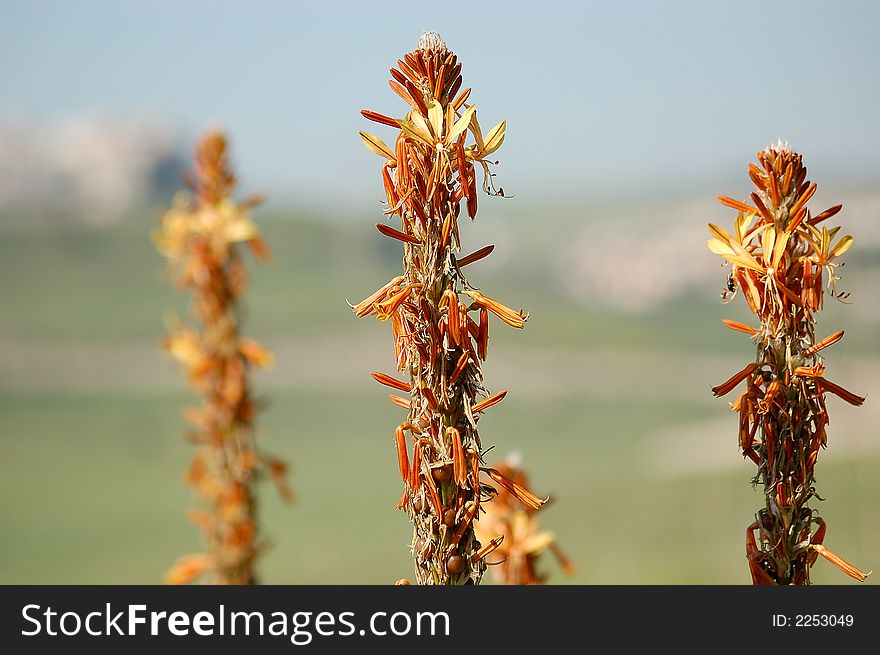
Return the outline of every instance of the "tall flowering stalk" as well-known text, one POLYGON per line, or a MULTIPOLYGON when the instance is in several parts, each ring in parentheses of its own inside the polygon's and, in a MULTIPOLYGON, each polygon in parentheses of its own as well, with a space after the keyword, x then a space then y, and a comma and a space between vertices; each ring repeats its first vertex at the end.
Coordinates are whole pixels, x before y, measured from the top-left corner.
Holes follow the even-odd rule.
MULTIPOLYGON (((487 561, 494 580, 503 585, 531 585, 544 584, 547 576, 539 571, 539 562, 543 553, 549 550, 567 575, 573 575, 575 569, 558 545, 553 532, 540 529, 536 509, 523 503, 513 494, 502 488, 494 499, 485 505, 485 514, 476 524, 477 538, 490 540, 501 534, 503 540, 497 549, 487 557, 487 561)), ((519 464, 516 457, 510 457, 494 465, 502 475, 524 488, 529 486, 527 474, 519 464)))
POLYGON ((756 359, 724 383, 713 388, 714 395, 723 396, 745 381, 746 388, 731 406, 739 415, 739 444, 743 454, 759 467, 753 483, 762 485, 766 503, 746 530, 746 552, 753 584, 810 584, 809 570, 820 554, 856 580, 864 580, 866 575, 822 545, 827 525, 807 503, 816 495, 814 469, 821 448, 826 447, 828 418, 825 395, 830 392, 855 406, 861 405, 865 400, 826 379, 821 351, 843 338, 843 330, 817 341, 814 333, 815 313, 822 308, 826 282, 832 297, 845 297, 836 292, 838 258, 850 248, 853 240, 849 235, 836 238, 840 227, 828 228, 823 223, 841 210, 840 204, 813 216, 806 206, 818 187, 807 180, 802 157, 781 140, 757 154, 758 164, 749 163, 749 175, 757 191, 750 193, 750 204, 719 195, 721 203, 738 211, 732 234, 710 223, 709 249, 730 263, 729 290, 741 290, 747 304, 760 321, 757 329, 728 319, 723 322, 731 329, 747 334, 757 343, 756 359))
POLYGON ((409 395, 409 399, 393 395, 391 400, 409 413, 394 433, 403 492, 398 508, 405 509, 413 525, 412 549, 417 584, 478 584, 484 572, 486 556, 502 541, 500 536, 482 544, 473 533, 482 503, 496 491, 480 482, 481 471, 530 506, 537 508, 544 502, 494 469, 482 467, 482 450, 476 424, 481 414, 504 398, 506 391, 490 396, 483 386, 481 363, 487 355, 489 312, 514 328, 524 328, 528 314, 508 308, 472 287, 462 273, 464 267, 490 254, 492 245, 460 258, 459 218, 462 202, 471 220, 477 214, 476 164, 484 170, 483 190, 495 194, 488 157, 503 144, 506 126, 503 121, 483 136, 474 105, 466 105, 471 89, 462 89, 461 65, 436 32, 424 32, 415 51, 405 54, 391 71, 390 87, 411 108, 401 120, 364 109, 364 117, 397 130, 393 150, 377 137, 361 131, 365 146, 385 159, 381 171, 388 207, 385 214, 401 218, 400 229, 381 223, 376 226, 381 233, 402 243, 404 271, 352 309, 358 317, 372 315, 391 324, 398 370, 407 374, 405 382, 376 371, 372 375, 379 382, 409 395))
POLYGON ((259 260, 267 260, 269 253, 249 213, 256 200, 238 204, 230 197, 236 181, 229 167, 226 138, 219 132, 210 132, 200 142, 195 151, 194 198, 178 194, 172 208, 164 215, 154 237, 158 250, 168 258, 176 285, 191 292, 191 309, 196 326, 176 328, 165 340, 165 349, 185 367, 191 387, 201 396, 201 406, 186 409, 185 416, 195 427, 188 437, 198 445, 186 477, 203 501, 204 508, 190 513, 191 520, 202 529, 208 552, 182 557, 166 576, 168 582, 178 584, 190 582, 204 574, 207 582, 223 584, 255 584, 255 562, 261 547, 256 520, 255 481, 264 470, 273 477, 286 498, 290 493, 284 482, 284 463, 258 452, 253 441, 257 406, 251 394, 249 376, 251 366, 263 367, 271 362, 272 354, 257 341, 240 336, 239 305, 246 286, 246 270, 240 246, 247 244, 259 260))

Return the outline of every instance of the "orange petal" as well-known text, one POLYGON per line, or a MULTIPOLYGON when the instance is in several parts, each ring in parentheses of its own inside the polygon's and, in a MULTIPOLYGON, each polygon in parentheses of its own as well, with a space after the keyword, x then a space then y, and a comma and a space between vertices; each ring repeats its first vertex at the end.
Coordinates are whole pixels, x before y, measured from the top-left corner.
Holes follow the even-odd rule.
POLYGON ((550 549, 565 573, 570 576, 575 574, 576 570, 573 564, 563 552, 557 544, 554 542, 550 544, 550 549))
POLYGON ((476 291, 472 291, 468 293, 478 305, 492 312, 503 321, 512 327, 522 329, 529 315, 521 310, 517 312, 495 300, 486 296, 476 291))
POLYGON ((401 84, 395 80, 389 80, 389 84, 398 96, 415 109, 419 109, 419 106, 411 96, 408 90, 401 84))
POLYGON ((385 298, 391 289, 399 285, 404 280, 403 276, 398 276, 389 281, 388 283, 366 298, 356 305, 352 306, 353 312, 359 317, 364 317, 371 314, 375 311, 375 304, 380 300, 385 298))
POLYGON ((404 288, 386 300, 376 304, 377 316, 378 320, 387 320, 406 300, 412 292, 412 286, 407 284, 404 288))
POLYGON ((443 294, 449 299, 447 310, 447 316, 450 339, 454 346, 458 346, 461 342, 462 337, 461 333, 460 316, 458 309, 458 302, 457 298, 453 292, 446 292, 450 295, 443 294))
POLYGON ((471 502, 466 511, 464 516, 460 522, 458 527, 451 539, 449 543, 453 546, 456 546, 466 531, 470 526, 473 519, 477 512, 479 505, 475 502, 471 502))
POLYGON ((500 546, 504 539, 503 535, 496 537, 478 550, 471 558, 471 562, 476 562, 484 558, 490 554, 500 546))
POLYGON ((812 378, 821 377, 825 371, 825 366, 819 362, 818 364, 809 367, 805 366, 796 367, 792 373, 797 376, 812 378))
POLYGON ((449 379, 449 384, 454 384, 458 379, 463 372, 466 366, 470 360, 468 353, 464 352, 460 357, 449 379))
POLYGON ((426 473, 422 472, 422 477, 424 478, 436 510, 437 517, 443 517, 443 507, 437 488, 430 470, 426 473))
POLYGON ((747 214, 752 214, 756 213, 756 209, 746 204, 723 195, 720 195, 716 197, 722 204, 747 214))
POLYGON ((453 427, 449 427, 446 434, 451 435, 453 458, 453 478, 457 485, 462 486, 467 482, 467 468, 464 450, 459 431, 453 427))
POLYGON ((503 400, 509 390, 504 390, 476 404, 471 408, 474 413, 482 411, 494 405, 503 400))
POLYGON ((831 382, 823 377, 820 377, 816 379, 817 388, 818 386, 822 392, 829 392, 834 394, 841 398, 850 404, 856 406, 861 406, 864 402, 866 398, 857 395, 831 382))
POLYGON ((269 261, 271 258, 271 252, 263 237, 257 236, 248 241, 247 244, 258 261, 265 262, 269 261))
POLYGON ((287 480, 288 465, 283 461, 273 456, 263 455, 261 459, 267 473, 275 485, 278 492, 284 502, 289 503, 293 502, 294 494, 287 480))
POLYGON ((442 224, 440 240, 440 248, 444 249, 449 242, 449 237, 451 233, 454 220, 454 213, 448 212, 442 224))
POLYGON ((845 332, 844 330, 841 330, 821 340, 812 346, 804 350, 802 354, 805 356, 810 356, 836 343, 843 337, 845 332))
POLYGON ((402 425, 396 428, 395 435, 395 440, 398 462, 402 482, 406 482, 409 474, 409 462, 407 450, 405 432, 402 425))
POLYGON ((481 308, 480 315, 479 332, 477 338, 478 357, 484 361, 487 359, 488 340, 488 310, 481 308))
POLYGON ((726 319, 721 320, 726 326, 735 331, 741 332, 747 334, 751 336, 757 334, 757 330, 745 324, 732 320, 726 319))
POLYGON ((458 266, 463 267, 484 258, 493 252, 495 245, 488 245, 468 255, 457 260, 458 266))
POLYGON ((260 367, 268 366, 272 363, 274 358, 272 352, 253 339, 244 338, 239 341, 239 350, 243 356, 254 365, 260 367))
POLYGON ((416 441, 414 448, 414 454, 408 483, 412 491, 415 492, 418 487, 418 478, 421 467, 421 441, 416 441))
POLYGON ((838 204, 824 211, 815 217, 809 220, 809 224, 814 226, 823 221, 835 215, 842 209, 842 205, 838 204))
POLYGON ((211 568, 211 558, 205 554, 191 554, 179 558, 175 564, 165 575, 164 579, 167 584, 180 585, 190 583, 211 568))
POLYGON ((821 555, 849 576, 861 582, 867 578, 870 572, 865 573, 828 549, 824 546, 820 544, 814 544, 809 547, 814 551, 821 555))
POLYGON ((380 223, 375 223, 376 227, 379 232, 388 237, 401 241, 405 243, 416 244, 420 243, 419 239, 414 236, 409 235, 394 228, 380 223))
POLYGON ((537 510, 547 502, 550 498, 541 499, 523 487, 517 484, 505 476, 495 468, 481 467, 481 470, 487 473, 494 481, 519 500, 522 504, 531 509, 537 510))
POLYGON ((808 187, 793 206, 789 210, 789 215, 793 217, 796 216, 801 208, 805 207, 806 204, 815 193, 817 189, 817 185, 814 183, 808 187))
POLYGON ((758 404, 758 409, 759 413, 764 413, 768 412, 772 403, 773 399, 779 390, 780 388, 780 383, 778 379, 770 382, 762 399, 758 404))
POLYGON ((753 362, 734 375, 725 382, 712 388, 713 393, 717 397, 725 395, 734 389, 737 385, 748 377, 757 369, 758 365, 753 362))
POLYGON ((380 372, 370 372, 371 376, 379 383, 404 392, 410 392, 411 388, 410 384, 392 377, 380 372))
POLYGON ((362 115, 369 120, 395 128, 399 129, 399 124, 397 120, 374 111, 368 110, 361 110, 362 115))
POLYGON ((393 394, 389 394, 389 397, 392 403, 408 411, 410 410, 411 406, 410 401, 403 398, 399 396, 393 394))
POLYGON ((439 403, 433 391, 429 388, 426 387, 421 390, 424 396, 428 403, 428 406, 433 410, 437 410, 439 406, 439 403))

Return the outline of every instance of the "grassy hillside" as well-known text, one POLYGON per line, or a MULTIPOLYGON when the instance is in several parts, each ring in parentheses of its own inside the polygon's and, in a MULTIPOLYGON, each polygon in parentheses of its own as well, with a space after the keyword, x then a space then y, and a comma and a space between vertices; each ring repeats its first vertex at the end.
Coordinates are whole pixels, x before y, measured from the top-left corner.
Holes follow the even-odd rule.
MULTIPOLYGON (((475 263, 469 277, 506 303, 532 312, 523 333, 494 325, 486 372, 488 388, 512 392, 479 423, 489 460, 520 450, 537 491, 555 497, 541 518, 577 566, 577 576, 568 580, 547 560, 553 583, 746 583, 743 532, 762 502, 749 483, 753 467, 736 452, 736 418, 708 390, 749 359, 751 343, 720 325, 720 317, 749 320, 739 301, 722 308, 714 294, 723 278, 707 281, 710 293, 683 295, 650 314, 626 314, 572 300, 552 265, 552 242, 509 243, 514 253, 499 267, 475 263)), ((102 228, 74 228, 46 233, 24 230, 0 233, 0 517, 7 536, 0 543, 0 582, 157 583, 164 569, 179 555, 199 548, 197 530, 183 518, 191 499, 180 478, 192 449, 183 440, 182 407, 192 400, 175 370, 157 348, 167 311, 185 312, 186 301, 167 286, 161 260, 149 240, 149 219, 102 228)), ((267 483, 262 492, 262 518, 273 545, 262 567, 265 582, 385 583, 410 574, 407 520, 393 508, 400 494, 391 433, 401 415, 367 373, 390 368, 388 325, 354 318, 345 301, 358 301, 398 271, 400 254, 365 221, 356 224, 270 218, 263 223, 275 256, 269 266, 253 266, 245 330, 275 347, 279 358, 274 370, 256 375, 256 388, 268 405, 260 420, 260 438, 267 449, 291 460, 296 504, 284 507, 267 483)), ((820 333, 846 327, 848 337, 828 354, 829 377, 869 397, 862 409, 831 400, 830 445, 817 467, 822 514, 829 525, 827 545, 866 570, 878 566, 880 529, 874 519, 880 503, 879 439, 877 322, 858 308, 829 304, 820 333)), ((848 269, 856 286, 867 289, 876 268, 870 259, 848 269)), ((814 570, 816 582, 849 582, 828 564, 819 561, 814 570)))

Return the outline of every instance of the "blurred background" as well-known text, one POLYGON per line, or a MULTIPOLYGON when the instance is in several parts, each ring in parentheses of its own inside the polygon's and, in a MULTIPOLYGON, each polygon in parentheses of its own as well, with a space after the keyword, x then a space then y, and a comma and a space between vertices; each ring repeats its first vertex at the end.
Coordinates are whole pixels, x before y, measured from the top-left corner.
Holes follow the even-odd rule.
MULTIPOLYGON (((372 227, 382 217, 379 159, 360 144, 358 128, 390 140, 390 132, 361 118, 361 107, 399 116, 405 109, 386 84, 388 68, 431 27, 459 54, 484 126, 509 121, 496 180, 512 198, 482 198, 477 222, 461 225, 465 251, 496 243, 493 256, 473 266, 471 281, 509 305, 532 312, 524 332, 495 323, 485 371, 488 389, 511 393, 479 423, 489 462, 518 451, 536 492, 555 499, 539 516, 578 568, 570 579, 548 558, 543 564, 551 583, 748 584, 743 536, 763 498, 749 483, 755 468, 737 452, 737 417, 709 389, 751 360, 752 342, 720 324, 722 318, 754 322, 741 298, 720 304, 726 271, 706 248, 706 222, 729 225, 735 217, 714 196, 748 197, 747 161, 779 136, 801 152, 819 191, 811 202, 814 213, 841 201, 837 222, 856 238, 842 271, 852 305, 828 300, 816 334, 845 329, 848 336, 826 353, 830 379, 868 397, 861 409, 830 396, 830 440, 817 465, 819 509, 829 526, 825 544, 864 570, 880 567, 880 302, 880 164, 878 4, 869 2, 472 3, 458 4, 231 2, 4 2, 0 8, 0 518, 0 583, 157 583, 177 556, 200 549, 198 531, 184 517, 193 500, 181 477, 192 452, 181 410, 194 399, 159 345, 169 313, 186 314, 186 297, 172 289, 148 234, 178 188, 196 138, 212 126, 228 131, 243 194, 261 192, 269 199, 255 214, 275 255, 270 265, 252 264, 244 331, 276 350, 276 366, 253 377, 266 409, 259 417, 259 442, 291 463, 296 503, 285 507, 268 484, 261 488, 261 521, 273 545, 261 564, 262 579, 272 583, 388 583, 411 574, 408 521, 394 506, 401 493, 391 435, 401 416, 368 372, 393 370, 389 325, 355 318, 349 308, 400 270, 400 248, 372 227)), ((852 583, 824 560, 812 569, 817 583, 852 583)))

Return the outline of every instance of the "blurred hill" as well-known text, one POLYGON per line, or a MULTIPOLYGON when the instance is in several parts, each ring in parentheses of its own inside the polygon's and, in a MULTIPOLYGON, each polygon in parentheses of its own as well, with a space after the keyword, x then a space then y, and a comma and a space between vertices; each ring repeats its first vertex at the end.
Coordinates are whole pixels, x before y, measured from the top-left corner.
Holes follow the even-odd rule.
POLYGON ((57 122, 23 117, 0 119, 0 219, 3 225, 45 224, 59 227, 71 222, 106 223, 120 220, 135 208, 168 196, 178 187, 185 164, 180 133, 169 122, 152 115, 90 113, 70 116, 57 122))

